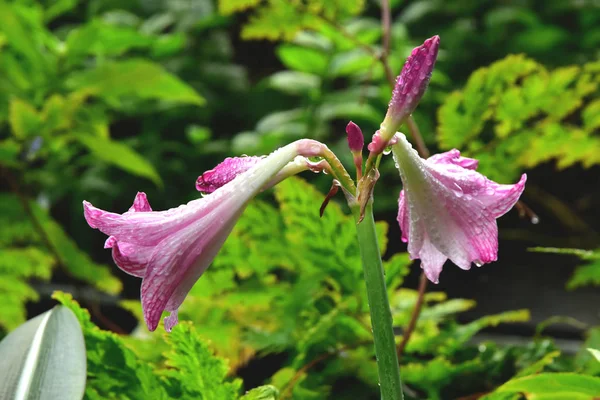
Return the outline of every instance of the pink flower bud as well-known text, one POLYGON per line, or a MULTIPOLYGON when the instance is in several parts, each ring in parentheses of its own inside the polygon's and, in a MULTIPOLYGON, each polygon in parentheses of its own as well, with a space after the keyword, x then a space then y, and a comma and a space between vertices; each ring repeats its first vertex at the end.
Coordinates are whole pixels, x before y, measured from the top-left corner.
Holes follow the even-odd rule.
POLYGON ((436 61, 439 45, 439 36, 436 35, 428 39, 419 47, 413 49, 397 79, 388 108, 385 118, 381 125, 379 138, 374 137, 369 149, 373 152, 378 153, 382 152, 407 117, 414 111, 425 91, 427 87, 436 61))
MULTIPOLYGON (((411 114, 417 106, 427 87, 436 61, 439 45, 439 35, 428 39, 420 46, 414 49, 408 58, 396 82, 386 116, 386 120, 391 119, 392 125, 399 127, 403 120, 411 114)), ((397 129, 392 129, 395 133, 397 129)))
POLYGON ((364 144, 364 138, 361 130, 359 126, 350 120, 346 127, 347 138, 349 147, 352 152, 359 152, 363 150, 364 144))

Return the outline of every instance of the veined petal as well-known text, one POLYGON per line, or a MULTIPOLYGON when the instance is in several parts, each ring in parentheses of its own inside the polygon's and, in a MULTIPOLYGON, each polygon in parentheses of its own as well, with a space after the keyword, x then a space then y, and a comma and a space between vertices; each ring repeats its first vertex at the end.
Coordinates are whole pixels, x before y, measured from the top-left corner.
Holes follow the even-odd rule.
POLYGON ((451 150, 446 152, 433 155, 426 160, 429 162, 435 164, 452 164, 466 169, 475 170, 477 169, 479 161, 475 159, 460 156, 460 151, 456 149, 451 150))
POLYGON ((105 243, 104 248, 112 248, 112 253, 113 259, 116 265, 125 272, 136 277, 142 277, 145 275, 146 269, 152 255, 154 247, 142 246, 137 246, 130 243, 122 242, 118 242, 114 236, 110 236, 105 243))
POLYGON ((502 185, 492 181, 476 171, 477 160, 462 157, 457 149, 433 156, 426 160, 420 158, 404 136, 400 133, 398 143, 393 146, 394 156, 398 165, 404 188, 400 195, 398 218, 402 232, 402 239, 408 241, 408 251, 413 259, 420 258, 429 279, 435 282, 443 265, 442 256, 449 259, 462 269, 470 269, 472 262, 479 266, 497 260, 498 242, 498 233, 496 219, 513 207, 523 191, 526 180, 526 174, 515 185, 502 185))
POLYGON ((178 207, 164 211, 152 211, 144 193, 138 193, 131 208, 122 215, 102 210, 84 201, 84 215, 89 225, 109 235, 104 247, 112 249, 114 262, 127 273, 143 278, 141 294, 145 320, 150 330, 156 329, 163 311, 172 313, 165 319, 165 328, 169 331, 178 320, 177 311, 191 288, 208 267, 218 252, 248 203, 265 185, 274 180, 279 172, 300 153, 310 152, 319 147, 317 141, 301 140, 279 149, 267 157, 258 159, 255 165, 241 173, 234 173, 226 178, 220 177, 229 181, 211 194, 178 207))
POLYGON ((429 280, 434 283, 439 283, 439 276, 443 268, 444 263, 449 259, 442 253, 426 238, 419 253, 419 257, 421 260, 421 266, 429 280))
POLYGON ((206 193, 211 193, 233 180, 238 175, 250 169, 263 159, 265 157, 249 156, 241 157, 227 158, 211 170, 205 172, 199 176, 196 182, 196 190, 206 193))
POLYGON ((152 209, 149 202, 148 202, 146 194, 143 192, 138 192, 136 196, 132 205, 128 211, 129 212, 147 212, 152 211, 152 209))
POLYGON ((158 325, 163 310, 175 313, 194 284, 199 279, 217 254, 234 225, 243 210, 239 209, 234 213, 223 207, 218 207, 210 217, 203 220, 199 220, 180 231, 167 238, 157 246, 148 266, 148 270, 142 282, 141 297, 144 308, 144 317, 150 330, 154 330, 158 325))

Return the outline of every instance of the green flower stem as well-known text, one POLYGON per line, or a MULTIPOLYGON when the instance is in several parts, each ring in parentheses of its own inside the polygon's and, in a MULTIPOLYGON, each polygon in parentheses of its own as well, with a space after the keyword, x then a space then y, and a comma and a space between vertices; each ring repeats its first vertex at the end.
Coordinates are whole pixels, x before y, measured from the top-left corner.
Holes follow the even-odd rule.
POLYGON ((339 181, 343 188, 347 191, 352 195, 356 195, 356 187, 353 180, 346 170, 341 162, 337 157, 327 146, 323 145, 321 149, 321 156, 328 162, 335 177, 339 181))
MULTIPOLYGON (((403 400, 403 395, 401 386, 400 371, 396 350, 395 340, 392 323, 392 317, 386 287, 385 279, 373 216, 372 201, 366 207, 363 221, 357 225, 357 232, 367 290, 378 370, 382 400, 403 400)), ((354 207, 353 212, 356 221, 359 221, 359 210, 354 207)))

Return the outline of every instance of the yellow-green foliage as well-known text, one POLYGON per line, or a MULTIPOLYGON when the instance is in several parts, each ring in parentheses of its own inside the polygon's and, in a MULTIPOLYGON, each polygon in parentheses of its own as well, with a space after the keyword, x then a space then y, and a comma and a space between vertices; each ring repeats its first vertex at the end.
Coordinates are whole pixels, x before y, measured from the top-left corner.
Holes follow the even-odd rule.
MULTIPOLYGON (((126 343, 121 336, 100 329, 91 322, 88 311, 80 307, 70 294, 55 291, 53 298, 72 310, 81 324, 86 344, 88 377, 85 398, 90 400, 101 399, 150 399, 165 400, 174 398, 208 400, 238 400, 241 387, 241 379, 230 380, 226 378, 228 369, 226 360, 215 357, 205 341, 199 338, 195 328, 188 323, 181 323, 174 328, 171 334, 164 334, 162 338, 157 338, 161 343, 159 347, 168 349, 155 363, 143 360, 131 350, 130 346, 136 342, 141 342, 145 340, 129 338, 126 343)), ((255 393, 274 393, 272 388, 267 387, 255 393)), ((244 398, 248 400, 261 398, 249 394, 244 398)))
POLYGON ((121 282, 112 276, 108 267, 94 263, 86 253, 82 252, 54 220, 34 202, 30 202, 31 214, 26 213, 21 202, 15 195, 0 195, 0 300, 3 306, 0 315, 0 328, 11 330, 26 320, 25 306, 27 302, 38 300, 39 295, 28 283, 33 279, 44 281, 49 280, 55 267, 60 264, 70 275, 108 293, 118 293, 121 288, 121 282), (48 248, 48 244, 42 239, 41 232, 50 243, 52 250, 48 248), (32 223, 32 216, 36 218, 37 224, 32 223))
POLYGON ((439 112, 438 141, 443 149, 457 148, 479 159, 482 172, 494 179, 505 181, 514 180, 523 168, 529 168, 550 160, 556 160, 558 168, 565 168, 579 162, 587 167, 600 163, 600 103, 597 99, 599 93, 600 75, 600 62, 589 63, 582 66, 571 66, 550 70, 523 55, 513 55, 474 72, 463 89, 449 95, 439 112))
POLYGON ((332 0, 328 1, 314 0, 270 0, 263 2, 256 0, 219 0, 219 11, 226 15, 236 12, 254 8, 254 13, 247 24, 243 27, 241 35, 245 39, 292 40, 299 31, 305 29, 317 29, 324 23, 342 20, 347 17, 360 14, 364 7, 364 0, 332 0))

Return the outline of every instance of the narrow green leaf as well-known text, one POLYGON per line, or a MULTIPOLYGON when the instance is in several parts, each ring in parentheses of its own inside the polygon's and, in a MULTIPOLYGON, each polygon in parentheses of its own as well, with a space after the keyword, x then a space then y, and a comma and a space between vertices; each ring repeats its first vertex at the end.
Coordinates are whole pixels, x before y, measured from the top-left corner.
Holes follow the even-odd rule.
POLYGON ((75 57, 83 56, 88 54, 102 56, 117 56, 122 54, 131 49, 149 47, 153 42, 152 37, 143 34, 131 28, 127 27, 113 26, 98 20, 95 20, 70 32, 66 42, 68 57, 75 57))
POLYGON ((289 94, 301 94, 317 90, 321 84, 321 79, 318 75, 295 71, 280 71, 270 76, 268 80, 270 86, 273 88, 289 94))
POLYGON ((374 66, 373 56, 361 49, 357 49, 346 52, 337 54, 333 57, 329 70, 329 74, 334 77, 358 75, 367 73, 370 67, 374 66))
POLYGON ((70 11, 77 6, 80 0, 56 0, 51 2, 44 12, 44 21, 47 23, 70 11))
POLYGON ((286 44, 281 46, 277 50, 278 56, 283 64, 290 69, 302 72, 315 74, 321 76, 326 72, 328 64, 328 56, 319 50, 296 45, 286 44))
MULTIPOLYGON (((6 3, 4 0, 0 0, 0 32, 3 32, 7 42, 11 45, 12 49, 26 58, 30 67, 39 69, 43 64, 43 59, 34 40, 29 28, 23 22, 21 17, 13 4, 6 3)), ((37 26, 36 28, 41 30, 43 26, 37 26)))
POLYGON ((591 400, 600 394, 600 378, 572 373, 543 373, 541 374, 528 376, 512 380, 499 387, 495 392, 514 392, 523 393, 528 400, 549 399, 587 399, 591 400))
POLYGON ((162 186, 162 181, 158 173, 152 164, 144 158, 138 153, 127 145, 109 139, 87 135, 77 135, 76 139, 84 145, 99 159, 116 166, 130 173, 150 179, 159 186, 162 186))
POLYGON ((198 105, 202 105, 206 102, 194 89, 175 76, 163 69, 160 65, 141 59, 134 59, 120 62, 107 62, 94 69, 73 74, 67 82, 69 88, 90 92, 109 101, 115 101, 122 96, 143 99, 153 99, 198 105))
POLYGON ((20 400, 48 399, 80 400, 83 396, 86 380, 86 349, 80 324, 71 310, 62 306, 57 306, 52 309, 30 320, 9 334, 0 344, 0 377, 0 398, 20 400))

